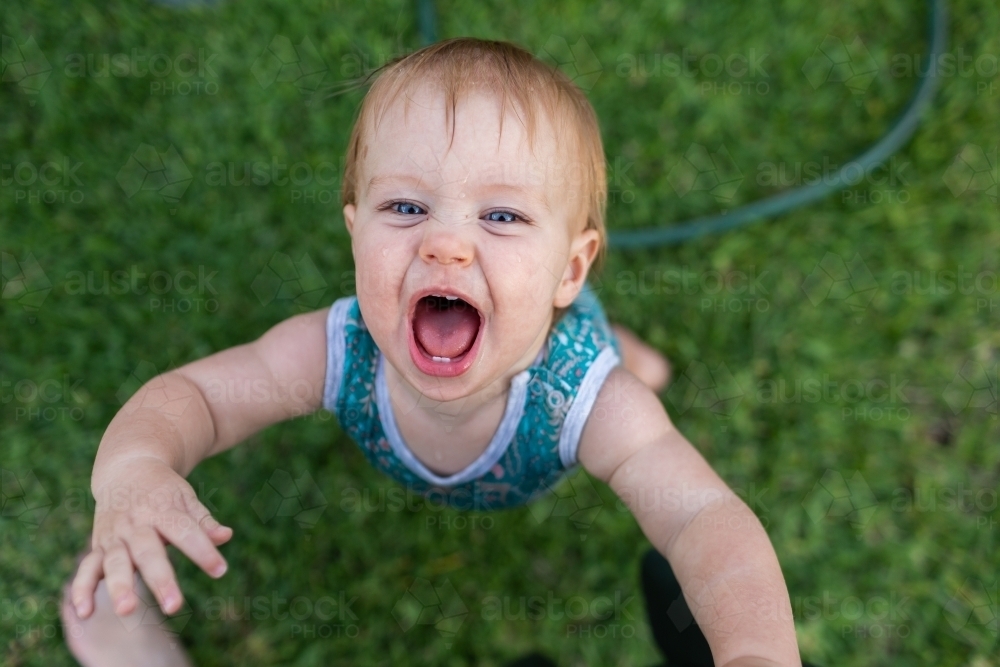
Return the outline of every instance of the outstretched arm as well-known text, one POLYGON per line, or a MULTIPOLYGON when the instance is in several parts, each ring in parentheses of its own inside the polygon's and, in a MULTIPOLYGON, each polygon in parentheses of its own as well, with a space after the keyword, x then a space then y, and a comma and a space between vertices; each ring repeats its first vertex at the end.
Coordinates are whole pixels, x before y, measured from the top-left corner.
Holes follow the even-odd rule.
POLYGON ((674 427, 658 398, 632 374, 620 367, 613 370, 603 386, 581 438, 579 460, 589 473, 609 484, 631 510, 647 537, 673 567, 692 613, 708 640, 716 665, 800 665, 789 597, 775 552, 762 525, 750 509, 732 492, 688 441, 674 427))
POLYGON ((230 539, 233 533, 213 518, 185 478, 199 462, 238 443, 268 425, 313 411, 321 405, 326 361, 325 310, 291 318, 279 324, 252 343, 231 348, 152 378, 129 399, 110 423, 99 445, 90 483, 96 502, 90 553, 82 561, 72 585, 72 599, 79 617, 86 618, 93 612, 95 587, 104 577, 117 614, 128 615, 139 603, 133 588, 133 573, 137 569, 165 613, 175 613, 182 605, 182 595, 164 545, 170 542, 212 577, 219 577, 227 566, 217 547, 230 539))

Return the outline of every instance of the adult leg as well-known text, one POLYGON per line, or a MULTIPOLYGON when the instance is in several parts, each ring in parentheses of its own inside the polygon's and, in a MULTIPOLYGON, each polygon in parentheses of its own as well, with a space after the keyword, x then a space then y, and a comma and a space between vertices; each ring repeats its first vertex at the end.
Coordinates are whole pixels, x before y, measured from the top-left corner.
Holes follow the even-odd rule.
POLYGON ((61 611, 64 633, 70 651, 83 667, 134 667, 139 664, 145 667, 192 667, 192 663, 179 640, 164 627, 162 616, 153 597, 137 574, 135 578, 135 591, 141 601, 133 614, 123 617, 116 616, 104 579, 99 583, 95 592, 93 613, 85 620, 79 617, 71 600, 69 583, 64 587, 61 611))

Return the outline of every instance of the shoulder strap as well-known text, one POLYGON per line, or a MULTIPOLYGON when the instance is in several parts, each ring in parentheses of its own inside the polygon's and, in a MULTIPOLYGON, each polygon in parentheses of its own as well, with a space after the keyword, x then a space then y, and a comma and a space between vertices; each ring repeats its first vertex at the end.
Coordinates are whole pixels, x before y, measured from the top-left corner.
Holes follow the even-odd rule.
POLYGON ((612 369, 620 363, 618 344, 600 304, 590 287, 586 286, 554 328, 549 340, 549 349, 545 365, 550 374, 550 382, 557 382, 568 404, 559 430, 558 451, 561 464, 567 468, 576 464, 580 437, 601 387, 612 369))
POLYGON ((346 351, 346 327, 349 316, 357 301, 356 297, 348 296, 337 300, 330 308, 326 323, 327 351, 326 376, 324 386, 323 407, 334 413, 343 379, 346 351))

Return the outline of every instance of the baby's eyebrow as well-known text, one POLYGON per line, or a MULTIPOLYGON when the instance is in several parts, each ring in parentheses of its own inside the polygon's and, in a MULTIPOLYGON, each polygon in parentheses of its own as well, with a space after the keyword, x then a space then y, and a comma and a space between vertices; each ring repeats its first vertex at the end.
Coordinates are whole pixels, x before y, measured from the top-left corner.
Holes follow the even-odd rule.
POLYGON ((545 212, 551 213, 551 207, 544 189, 540 191, 531 188, 527 188, 513 184, 502 182, 488 182, 479 184, 478 190, 484 194, 494 196, 507 194, 524 197, 530 202, 544 208, 545 212))
MULTIPOLYGON (((468 183, 469 187, 474 187, 476 192, 483 196, 498 196, 509 195, 523 197, 543 208, 546 213, 551 213, 551 206, 544 190, 539 193, 536 189, 502 181, 489 181, 481 183, 468 183)), ((401 184, 410 185, 416 188, 428 185, 422 176, 411 174, 390 174, 374 175, 368 182, 368 189, 370 190, 377 186, 389 184, 401 184)), ((442 185, 438 185, 432 189, 436 190, 442 185)))
POLYGON ((372 176, 367 185, 369 189, 384 183, 399 182, 403 182, 415 185, 419 185, 422 179, 412 174, 385 174, 372 176))

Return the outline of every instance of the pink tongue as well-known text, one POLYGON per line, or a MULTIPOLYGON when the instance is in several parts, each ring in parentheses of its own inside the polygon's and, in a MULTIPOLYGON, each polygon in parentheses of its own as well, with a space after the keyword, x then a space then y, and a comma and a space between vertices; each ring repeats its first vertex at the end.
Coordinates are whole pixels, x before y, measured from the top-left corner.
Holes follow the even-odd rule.
POLYGON ((418 303, 413 322, 415 337, 426 352, 433 356, 449 358, 459 357, 471 347, 477 334, 480 322, 479 315, 475 308, 461 300, 452 301, 450 307, 438 309, 439 300, 434 298, 424 298, 418 303))

